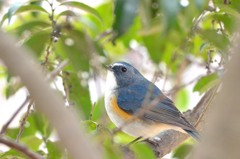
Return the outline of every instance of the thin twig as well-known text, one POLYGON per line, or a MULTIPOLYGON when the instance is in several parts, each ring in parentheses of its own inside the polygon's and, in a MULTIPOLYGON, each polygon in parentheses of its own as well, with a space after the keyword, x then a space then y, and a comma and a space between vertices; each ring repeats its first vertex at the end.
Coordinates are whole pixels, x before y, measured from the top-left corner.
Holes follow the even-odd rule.
POLYGON ((42 65, 44 65, 48 63, 48 59, 50 58, 48 58, 51 52, 51 50, 50 50, 53 42, 52 38, 51 38, 48 45, 46 49, 46 53, 44 62, 42 62, 42 65))
POLYGON ((7 122, 7 123, 4 124, 1 130, 0 134, 4 134, 11 123, 18 114, 29 101, 30 100, 30 96, 27 96, 25 100, 21 105, 15 112, 7 122))
POLYGON ((55 17, 54 11, 55 13, 55 8, 53 6, 53 0, 52 2, 48 1, 47 1, 51 9, 51 13, 49 14, 49 18, 52 25, 52 31, 48 46, 47 45, 45 59, 42 63, 42 65, 44 65, 48 63, 49 59, 49 55, 52 53, 53 49, 53 43, 57 42, 58 40, 59 35, 60 37, 60 27, 58 27, 54 17, 55 17))
POLYGON ((109 30, 105 31, 98 36, 96 37, 96 41, 98 41, 107 36, 112 34, 114 32, 112 30, 109 30))
POLYGON ((27 111, 24 115, 24 116, 20 123, 20 128, 19 132, 17 136, 16 142, 19 142, 21 136, 24 130, 24 127, 30 112, 31 107, 33 103, 33 100, 30 100, 27 111))
POLYGON ((49 75, 48 73, 47 80, 51 81, 58 75, 60 71, 62 71, 63 68, 67 65, 69 61, 67 60, 62 61, 49 75))
POLYGON ((93 113, 96 106, 96 102, 94 102, 89 116, 89 119, 92 120, 93 113))
POLYGON ((167 68, 164 78, 163 83, 162 90, 165 91, 166 84, 169 74, 169 69, 167 68))
POLYGON ((17 142, 10 139, 8 139, 4 137, 0 136, 0 143, 2 143, 8 146, 9 147, 14 149, 22 153, 28 157, 28 158, 33 159, 43 159, 45 158, 27 148, 25 145, 18 143, 17 142))
POLYGON ((207 72, 208 75, 209 73, 210 75, 211 71, 210 67, 212 62, 213 62, 212 57, 213 50, 209 50, 207 53, 208 57, 208 61, 206 66, 207 72))
POLYGON ((172 94, 187 86, 195 82, 196 81, 197 81, 203 76, 201 75, 199 76, 198 76, 195 78, 184 84, 177 86, 174 87, 165 94, 169 95, 167 94, 172 94))
MULTIPOLYGON (((198 116, 198 120, 197 118, 195 122, 195 127, 196 127, 200 124, 204 117, 204 116, 209 108, 210 105, 213 99, 217 94, 220 87, 221 87, 221 83, 217 85, 211 89, 207 92, 206 93, 194 108, 192 112, 192 114, 195 114, 195 116, 198 116)), ((184 114, 187 115, 187 112, 184 114)))

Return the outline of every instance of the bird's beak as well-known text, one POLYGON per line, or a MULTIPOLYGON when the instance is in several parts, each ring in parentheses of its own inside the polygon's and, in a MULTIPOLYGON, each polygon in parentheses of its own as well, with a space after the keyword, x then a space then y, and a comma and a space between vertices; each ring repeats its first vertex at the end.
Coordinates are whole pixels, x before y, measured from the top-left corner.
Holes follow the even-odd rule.
POLYGON ((105 65, 105 68, 109 70, 109 71, 113 71, 112 66, 113 65, 105 65))

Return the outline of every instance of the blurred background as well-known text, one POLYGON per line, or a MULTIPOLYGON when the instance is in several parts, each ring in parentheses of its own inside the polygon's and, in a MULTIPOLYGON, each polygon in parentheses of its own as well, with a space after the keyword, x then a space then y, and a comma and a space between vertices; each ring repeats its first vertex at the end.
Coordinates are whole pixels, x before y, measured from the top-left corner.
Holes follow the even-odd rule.
MULTIPOLYGON (((120 132, 113 135, 114 126, 106 115, 103 101, 106 75, 104 65, 119 61, 127 61, 137 68, 142 74, 157 85, 167 96, 173 100, 178 108, 183 112, 194 108, 206 91, 218 84, 225 70, 225 65, 231 56, 230 44, 236 39, 237 33, 235 29, 240 17, 240 5, 237 1, 219 0, 174 0, 170 1, 164 0, 85 0, 81 1, 47 0, 27 0, 23 1, 13 0, 0 1, 0 13, 2 30, 17 39, 16 46, 28 48, 41 68, 43 73, 51 86, 65 101, 67 109, 76 108, 84 126, 97 143, 103 143, 105 158, 126 158, 125 151, 121 151, 120 146, 129 142, 134 138, 120 132)), ((1 133, 25 144, 31 149, 49 158, 61 158, 68 157, 66 152, 61 150, 57 146, 58 141, 55 130, 49 124, 47 119, 35 110, 34 102, 30 101, 28 91, 21 82, 20 78, 12 75, 0 60, 0 123, 1 133), (11 117, 15 118, 4 130, 4 125, 11 117), (16 110, 17 114, 13 115, 16 110)), ((146 144, 134 144, 129 152, 136 158, 156 158, 150 147, 146 144)), ((194 141, 190 138, 177 148, 166 157, 171 158, 185 158, 191 150, 194 141)), ((0 153, 2 158, 10 156, 22 157, 21 153, 0 145, 0 153)))

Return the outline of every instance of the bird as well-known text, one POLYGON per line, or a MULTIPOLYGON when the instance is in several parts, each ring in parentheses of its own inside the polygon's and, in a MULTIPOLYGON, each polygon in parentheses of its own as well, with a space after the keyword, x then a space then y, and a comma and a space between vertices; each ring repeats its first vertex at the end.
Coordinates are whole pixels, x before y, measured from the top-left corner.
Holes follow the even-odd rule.
POLYGON ((128 135, 139 138, 147 139, 156 137, 160 133, 166 130, 173 129, 188 134, 198 141, 200 140, 200 135, 196 129, 187 119, 183 117, 182 113, 178 110, 173 101, 166 96, 156 85, 144 77, 137 69, 127 62, 120 61, 106 66, 107 70, 107 76, 105 90, 105 105, 106 111, 111 121, 119 128, 128 135))

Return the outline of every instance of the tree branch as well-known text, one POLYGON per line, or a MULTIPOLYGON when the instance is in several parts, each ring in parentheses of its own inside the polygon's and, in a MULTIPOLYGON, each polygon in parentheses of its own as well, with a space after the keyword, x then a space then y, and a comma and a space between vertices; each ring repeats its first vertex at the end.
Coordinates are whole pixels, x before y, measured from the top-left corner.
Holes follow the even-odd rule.
POLYGON ((26 123, 28 116, 29 116, 31 107, 33 103, 33 100, 29 100, 31 101, 29 102, 27 110, 22 119, 20 123, 20 128, 18 129, 20 129, 16 139, 17 142, 19 142, 20 138, 22 135, 24 131, 24 127, 26 123))
POLYGON ((11 148, 15 149, 27 156, 28 158, 33 159, 44 159, 43 157, 36 153, 35 153, 29 149, 24 145, 16 142, 12 140, 5 138, 1 136, 0 137, 0 143, 2 143, 6 145, 11 148))
POLYGON ((65 60, 61 62, 51 73, 47 75, 47 80, 52 81, 59 73, 59 71, 60 73, 62 69, 67 65, 69 61, 67 60, 65 60))
MULTIPOLYGON (((227 65, 227 71, 223 79, 223 83, 221 91, 217 97, 209 113, 207 121, 208 121, 202 141, 199 146, 196 150, 192 158, 195 159, 200 159, 204 158, 213 159, 225 159, 227 158, 232 159, 236 159, 240 158, 240 153, 239 149, 240 145, 240 129, 239 125, 240 121, 240 108, 239 106, 240 100, 239 96, 240 92, 240 87, 239 83, 240 77, 240 73, 237 71, 240 67, 240 56, 239 52, 240 48, 239 42, 240 38, 239 33, 237 39, 235 39, 233 44, 234 48, 229 50, 233 52, 231 60, 227 65)), ((240 25, 239 27, 238 34, 240 31, 240 25)))
POLYGON ((63 147, 66 147, 69 153, 72 158, 77 159, 81 158, 96 159, 100 159, 101 157, 98 150, 93 147, 89 139, 79 128, 80 124, 79 120, 76 114, 72 111, 68 111, 65 107, 63 99, 59 96, 50 88, 48 83, 44 79, 40 71, 41 70, 30 56, 29 51, 23 48, 16 48, 16 42, 7 35, 0 30, 0 51, 1 49, 0 57, 8 68, 11 73, 15 75, 20 76, 22 82, 28 89, 32 98, 35 101, 37 110, 38 110, 45 114, 49 121, 56 129, 63 147))

